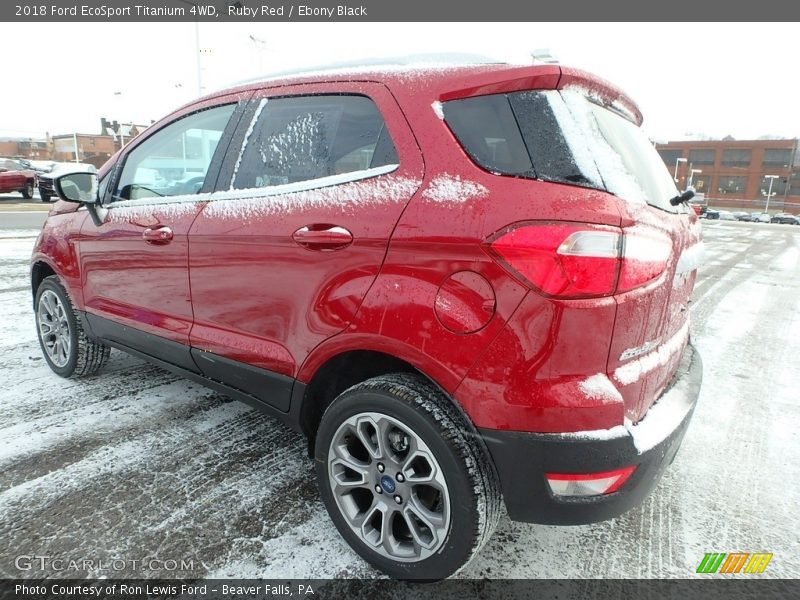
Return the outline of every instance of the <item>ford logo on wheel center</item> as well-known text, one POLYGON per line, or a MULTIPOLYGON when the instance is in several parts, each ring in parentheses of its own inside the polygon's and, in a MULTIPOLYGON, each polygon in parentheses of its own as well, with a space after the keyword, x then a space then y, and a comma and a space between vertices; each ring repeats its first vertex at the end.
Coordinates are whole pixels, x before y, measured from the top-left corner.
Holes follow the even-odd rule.
POLYGON ((392 477, 388 476, 389 475, 384 475, 380 480, 381 486, 385 492, 390 494, 395 492, 396 486, 395 482, 392 477))

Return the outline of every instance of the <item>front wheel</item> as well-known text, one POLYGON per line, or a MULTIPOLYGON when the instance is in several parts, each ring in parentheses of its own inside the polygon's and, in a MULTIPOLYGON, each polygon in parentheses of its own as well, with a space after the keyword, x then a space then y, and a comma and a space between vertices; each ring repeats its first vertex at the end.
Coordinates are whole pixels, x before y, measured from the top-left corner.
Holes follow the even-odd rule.
POLYGON ((80 377, 90 375, 102 368, 110 354, 110 348, 87 337, 83 329, 80 319, 74 309, 67 292, 55 275, 44 278, 37 291, 35 305, 38 338, 45 359, 49 367, 57 374, 63 377, 80 377))
POLYGON ((483 443, 467 420, 437 387, 418 375, 403 373, 377 377, 350 388, 336 398, 323 415, 316 442, 315 461, 321 495, 331 518, 342 536, 360 556, 380 570, 397 579, 438 580, 456 573, 477 553, 493 532, 499 515, 500 497, 496 473, 483 443))
POLYGON ((50 202, 51 198, 51 196, 45 192, 43 192, 40 187, 40 198, 42 202, 50 202))

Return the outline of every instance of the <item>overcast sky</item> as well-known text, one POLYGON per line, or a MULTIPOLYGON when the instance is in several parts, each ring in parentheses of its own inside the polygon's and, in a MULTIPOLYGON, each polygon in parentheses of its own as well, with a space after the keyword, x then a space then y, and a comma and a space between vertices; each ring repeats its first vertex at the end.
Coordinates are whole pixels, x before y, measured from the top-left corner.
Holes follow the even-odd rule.
MULTIPOLYGON (((730 134, 739 140, 767 135, 800 137, 800 80, 795 69, 800 57, 800 25, 793 23, 761 24, 493 24, 257 23, 229 24, 199 24, 203 84, 206 92, 264 73, 326 63, 426 52, 464 52, 482 54, 517 62, 526 60, 534 49, 547 48, 565 64, 588 69, 621 86, 641 106, 648 135, 660 140, 681 139, 692 133, 720 137, 730 134)), ((46 133, 98 133, 100 117, 147 124, 197 95, 195 24, 105 24, 1 23, 0 34, 4 46, 2 76, 5 86, 0 99, 0 136, 42 136, 46 133)))

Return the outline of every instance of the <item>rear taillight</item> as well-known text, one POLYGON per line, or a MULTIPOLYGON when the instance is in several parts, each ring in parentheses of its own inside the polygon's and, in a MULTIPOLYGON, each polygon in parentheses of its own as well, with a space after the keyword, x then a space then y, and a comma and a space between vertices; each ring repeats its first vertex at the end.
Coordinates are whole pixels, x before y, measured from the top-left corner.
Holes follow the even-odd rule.
POLYGON ((511 227, 489 242, 490 253, 540 291, 554 297, 573 298, 605 296, 639 287, 660 276, 666 269, 671 252, 671 240, 660 232, 639 226, 622 229, 617 227, 563 223, 550 223, 534 224, 529 223, 511 227))
POLYGON ((635 465, 622 468, 612 471, 592 473, 546 473, 546 478, 553 495, 563 497, 579 497, 605 495, 615 492, 627 481, 635 469, 635 465))

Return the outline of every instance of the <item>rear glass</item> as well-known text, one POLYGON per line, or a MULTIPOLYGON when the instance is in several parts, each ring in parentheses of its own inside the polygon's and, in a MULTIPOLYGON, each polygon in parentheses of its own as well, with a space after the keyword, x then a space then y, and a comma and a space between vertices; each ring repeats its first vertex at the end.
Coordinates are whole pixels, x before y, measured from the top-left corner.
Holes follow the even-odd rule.
POLYGON ((449 102, 444 105, 445 120, 466 151, 479 166, 496 173, 593 188, 609 192, 627 200, 645 202, 662 209, 675 211, 668 201, 678 193, 658 153, 638 126, 620 114, 594 102, 577 90, 531 91, 477 97, 449 102))

